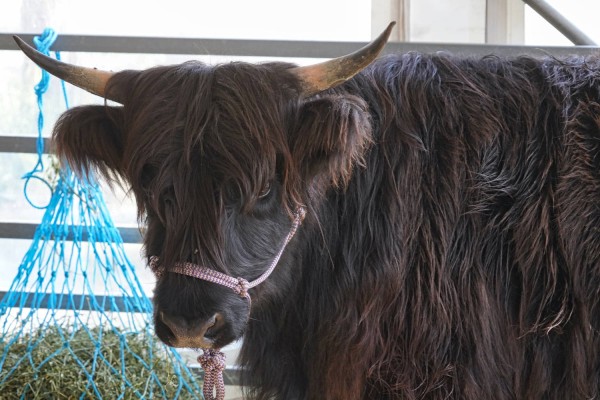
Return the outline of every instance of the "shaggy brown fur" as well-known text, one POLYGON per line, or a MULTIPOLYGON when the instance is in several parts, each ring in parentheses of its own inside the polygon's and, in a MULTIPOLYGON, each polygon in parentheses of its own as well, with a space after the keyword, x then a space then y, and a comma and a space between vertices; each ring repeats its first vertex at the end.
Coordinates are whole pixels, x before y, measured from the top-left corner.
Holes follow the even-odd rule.
POLYGON ((66 112, 54 130, 59 152, 78 170, 97 169, 106 176, 118 175, 130 183, 148 228, 144 241, 147 254, 158 256, 167 267, 177 261, 192 261, 251 280, 265 269, 289 228, 289 214, 299 203, 308 206, 308 216, 269 280, 250 292, 253 299, 250 319, 246 325, 247 304, 224 287, 169 273, 156 284, 156 333, 168 344, 174 335, 160 319, 160 311, 192 324, 220 312, 226 319, 209 334, 219 346, 245 334, 241 360, 251 399, 584 399, 600 397, 600 62, 598 58, 545 59, 488 57, 477 60, 415 53, 384 57, 344 85, 305 99, 287 64, 250 65, 239 63, 210 67, 197 63, 117 74, 110 84, 127 94, 124 107, 83 107, 66 112))

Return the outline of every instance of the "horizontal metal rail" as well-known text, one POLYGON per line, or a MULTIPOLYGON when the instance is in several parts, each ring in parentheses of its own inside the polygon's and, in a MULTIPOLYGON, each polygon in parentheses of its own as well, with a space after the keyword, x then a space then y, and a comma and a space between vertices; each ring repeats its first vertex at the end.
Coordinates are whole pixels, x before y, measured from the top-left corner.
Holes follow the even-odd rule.
MULTIPOLYGON (((6 222, 0 222, 0 239, 32 239, 34 236, 39 224, 28 223, 6 222)), ((142 235, 139 228, 135 227, 116 227, 124 243, 141 243, 142 235)), ((77 232, 77 241, 88 241, 90 238, 88 233, 84 228, 81 232, 77 232)), ((79 227, 75 226, 69 228, 68 226, 69 232, 65 240, 70 241, 75 238, 75 233, 79 227)), ((94 241, 98 242, 105 241, 94 237, 94 241)), ((53 238, 49 236, 48 240, 53 240, 53 238)), ((106 240, 111 240, 107 238, 106 240)))
MULTIPOLYGON (((133 37, 78 35, 60 35, 53 46, 53 50, 61 51, 85 52, 202 55, 246 56, 285 58, 331 58, 352 52, 366 44, 365 42, 299 41, 224 39, 171 38, 151 37, 133 37)), ((475 55, 479 56, 493 54, 504 56, 530 55, 537 56, 551 55, 560 57, 573 54, 586 55, 598 52, 599 48, 595 46, 520 46, 504 45, 391 42, 384 48, 384 53, 402 53, 414 51, 429 53, 444 51, 462 55, 475 55)), ((0 35, 0 50, 18 50, 11 34, 4 33, 0 35)), ((34 35, 30 34, 17 34, 31 44, 34 35)))
MULTIPOLYGON (((148 312, 140 302, 140 298, 123 296, 97 295, 89 295, 54 293, 32 292, 12 292, 0 291, 0 301, 4 299, 8 294, 13 299, 17 299, 17 307, 27 308, 44 309, 67 310, 95 311, 114 312, 148 312)), ((8 296, 5 300, 9 300, 8 296)))
MULTIPOLYGON (((7 136, 0 136, 0 153, 37 153, 37 138, 33 137, 7 136)), ((43 138, 44 146, 44 152, 48 153, 50 148, 51 142, 50 138, 43 138)))

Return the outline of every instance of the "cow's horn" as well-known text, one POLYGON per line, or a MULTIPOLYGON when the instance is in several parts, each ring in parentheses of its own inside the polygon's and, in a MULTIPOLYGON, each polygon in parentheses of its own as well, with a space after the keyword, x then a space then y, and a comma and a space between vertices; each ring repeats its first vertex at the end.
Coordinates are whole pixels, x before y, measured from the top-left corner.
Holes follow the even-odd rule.
POLYGON ((108 81, 114 73, 95 69, 82 67, 73 65, 56 60, 41 53, 29 45, 17 36, 12 36, 24 54, 39 66, 51 74, 63 80, 98 96, 121 103, 123 101, 116 95, 107 96, 106 89, 106 85, 108 81))
POLYGON ((298 67, 293 68, 292 72, 298 76, 302 82, 304 95, 309 96, 340 84, 351 78, 375 60, 382 50, 387 42, 395 22, 391 22, 383 33, 372 42, 364 47, 350 54, 321 63, 308 66, 298 67))

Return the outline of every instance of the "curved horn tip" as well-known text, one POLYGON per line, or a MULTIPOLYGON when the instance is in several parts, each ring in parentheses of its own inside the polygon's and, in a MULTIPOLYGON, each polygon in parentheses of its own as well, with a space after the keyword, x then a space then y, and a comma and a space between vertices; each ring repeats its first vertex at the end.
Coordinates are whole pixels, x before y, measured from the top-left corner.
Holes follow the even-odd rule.
POLYGON ((380 36, 385 36, 387 42, 387 40, 388 40, 392 30, 397 23, 396 21, 391 21, 386 28, 382 33, 380 36))
POLYGON ((56 60, 43 54, 31 46, 17 35, 13 35, 13 39, 26 56, 43 69, 49 73, 59 78, 91 93, 104 98, 123 104, 120 96, 116 95, 106 96, 106 86, 108 81, 114 74, 113 72, 103 71, 98 69, 82 67, 56 60))
MULTIPOLYGON (((31 59, 30 53, 31 55, 32 53, 33 52, 38 52, 37 50, 27 43, 27 42, 17 35, 12 35, 13 39, 16 43, 20 50, 31 59)), ((32 61, 34 61, 35 62, 36 61, 32 59, 32 61)))
POLYGON ((41 56, 45 56, 44 55, 20 37, 17 35, 12 35, 13 39, 16 43, 17 45, 24 54, 37 64, 37 62, 35 58, 34 58, 36 53, 40 54, 41 56))
POLYGON ((24 41, 17 35, 12 35, 13 39, 19 47, 20 48, 22 48, 22 43, 24 43, 24 41))
POLYGON ((397 22, 393 21, 388 24, 386 29, 374 40, 362 48, 350 54, 317 64, 300 67, 294 67, 290 71, 298 77, 301 83, 303 96, 308 97, 334 87, 350 79, 369 65, 378 57, 388 40, 392 30, 397 22))

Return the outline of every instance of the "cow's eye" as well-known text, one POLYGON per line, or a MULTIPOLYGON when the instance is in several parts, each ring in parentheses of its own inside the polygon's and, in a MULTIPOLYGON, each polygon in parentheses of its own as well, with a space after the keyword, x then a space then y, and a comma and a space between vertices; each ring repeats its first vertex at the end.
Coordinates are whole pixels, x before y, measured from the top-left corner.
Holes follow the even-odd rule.
POLYGON ((258 199, 263 199, 268 196, 271 191, 271 183, 269 182, 265 184, 258 196, 260 198, 258 199))
POLYGON ((152 181, 155 177, 156 176, 158 171, 157 168, 151 165, 148 164, 143 167, 141 175, 139 181, 141 186, 143 190, 148 190, 152 181))

